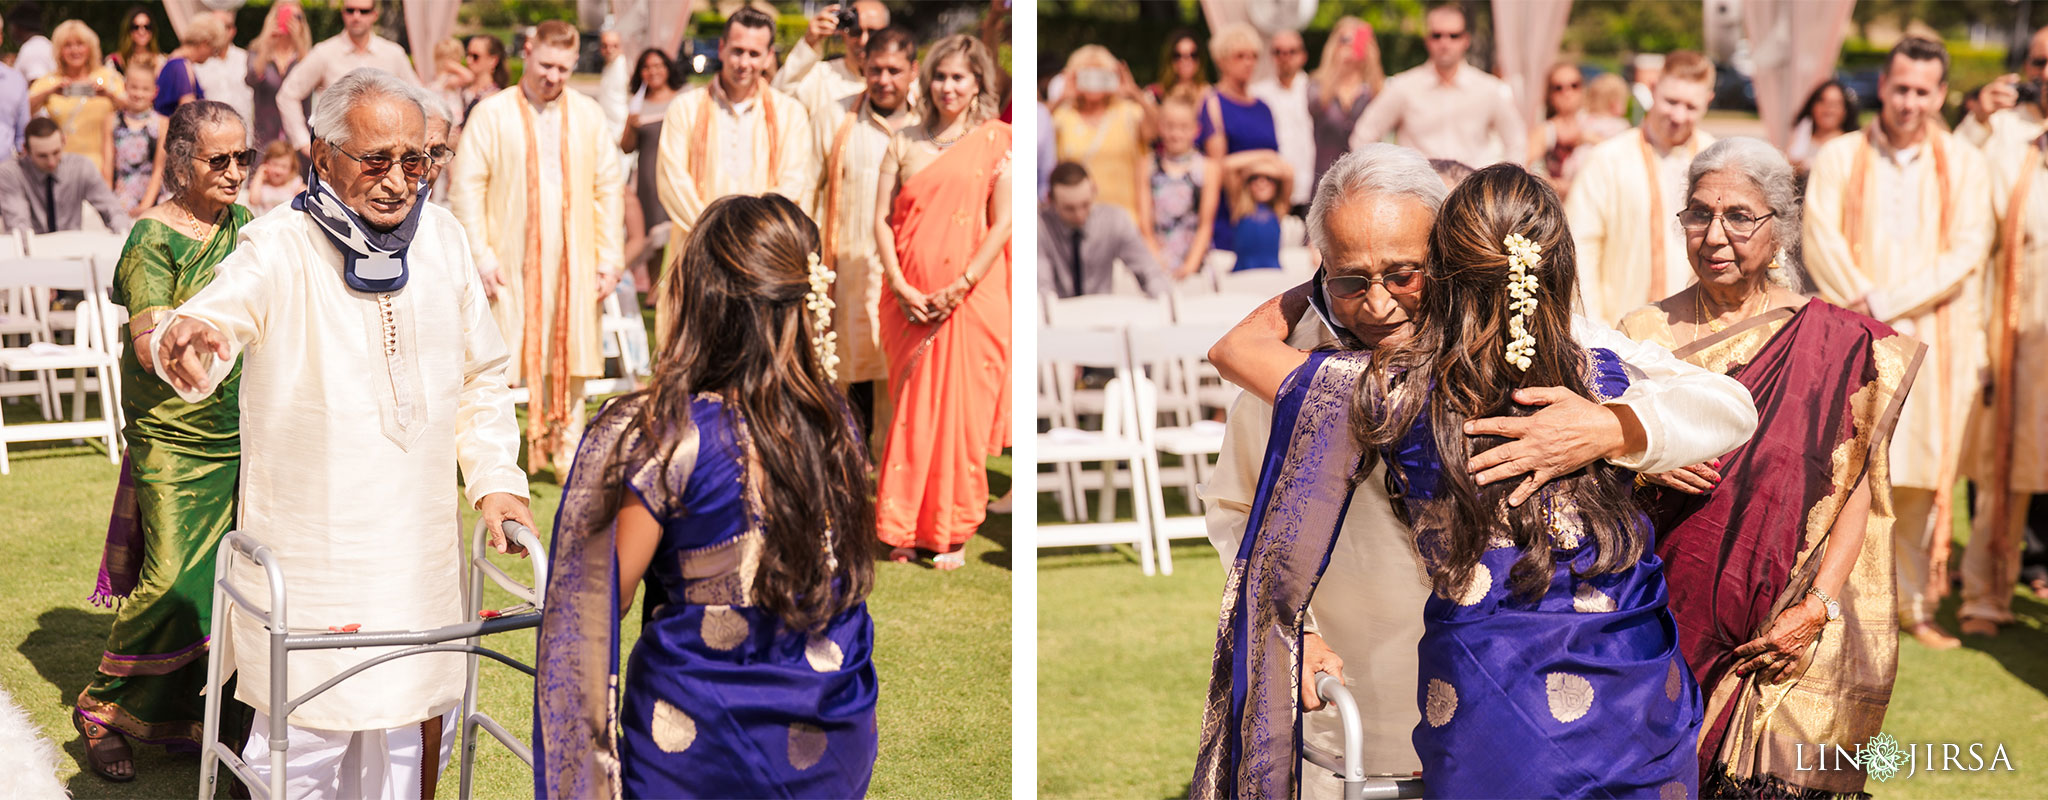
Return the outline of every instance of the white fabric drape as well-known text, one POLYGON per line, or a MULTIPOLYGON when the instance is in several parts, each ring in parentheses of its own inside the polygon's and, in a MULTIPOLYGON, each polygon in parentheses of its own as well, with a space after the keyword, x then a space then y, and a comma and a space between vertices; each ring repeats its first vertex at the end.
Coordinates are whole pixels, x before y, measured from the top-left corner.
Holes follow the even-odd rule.
MULTIPOLYGON (((1545 83, 1550 65, 1556 61, 1572 4, 1571 0, 1493 0, 1492 8, 1496 66, 1501 76, 1514 91, 1517 107, 1523 120, 1533 123, 1543 121, 1545 83)), ((1507 154, 1511 160, 1519 160, 1523 154, 1507 154)))
MULTIPOLYGON (((188 21, 198 14, 208 12, 221 4, 209 3, 202 0, 164 0, 162 6, 173 32, 182 40, 188 21)), ((238 7, 241 3, 237 2, 228 8, 238 7)))
POLYGON ((1744 0, 1743 22, 1754 63, 1752 75, 1759 115, 1766 128, 1770 142, 1782 149, 1789 145, 1795 116, 1808 94, 1832 75, 1846 34, 1854 0, 1744 0))
POLYGON ((459 0, 404 0, 403 9, 409 47, 415 70, 421 83, 426 84, 434 78, 438 68, 433 53, 434 45, 451 35, 455 28, 460 4, 459 0))
POLYGON ((683 40, 698 0, 609 0, 613 29, 621 34, 624 50, 629 58, 637 58, 639 53, 650 47, 657 48, 674 58, 683 40))

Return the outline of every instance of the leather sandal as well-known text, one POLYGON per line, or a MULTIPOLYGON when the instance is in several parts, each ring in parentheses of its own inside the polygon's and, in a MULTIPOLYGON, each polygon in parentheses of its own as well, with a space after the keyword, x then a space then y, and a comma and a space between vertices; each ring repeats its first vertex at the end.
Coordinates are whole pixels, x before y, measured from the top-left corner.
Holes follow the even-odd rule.
POLYGON ((73 718, 74 726, 86 740, 85 751, 87 765, 95 774, 108 781, 121 783, 130 782, 135 779, 132 751, 124 736, 74 711, 73 718), (116 771, 116 767, 124 764, 128 767, 125 773, 116 771))

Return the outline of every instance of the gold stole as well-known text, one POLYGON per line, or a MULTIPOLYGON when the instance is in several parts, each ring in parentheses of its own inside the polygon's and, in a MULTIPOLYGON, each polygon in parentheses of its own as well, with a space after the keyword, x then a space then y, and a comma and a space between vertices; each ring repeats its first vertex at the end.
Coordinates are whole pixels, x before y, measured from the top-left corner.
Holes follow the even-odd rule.
POLYGON ((846 112, 844 122, 836 133, 828 154, 825 166, 827 177, 825 200, 819 211, 822 216, 823 262, 828 267, 836 267, 836 258, 839 228, 839 206, 842 176, 839 166, 852 129, 859 123, 859 113, 866 103, 866 93, 864 90, 856 99, 852 107, 846 112))
POLYGON ((2002 253, 1999 280, 2000 304, 1995 308, 1991 354, 1993 374, 1992 401, 1993 412, 1992 439, 1993 448, 1987 513, 1991 526, 1991 548, 1997 575, 2005 575, 2005 562, 2016 554, 2008 541, 2016 408, 2014 384, 2017 330, 2020 313, 2019 274, 2024 267, 2026 205, 2043 153, 2044 136, 2029 145, 2009 200, 2004 228, 2001 232, 2002 253))
MULTIPOLYGON (((1644 132, 1639 127, 1637 133, 1640 147, 1644 160, 1649 198, 1650 230, 1651 237, 1650 280, 1647 302, 1653 304, 1662 299, 1662 290, 1666 266, 1666 236, 1669 221, 1663 208, 1660 184, 1660 163, 1644 132)), ((1696 157, 1698 152, 1698 136, 1696 132, 1689 143, 1690 157, 1696 157)))
MULTIPOLYGON (((1947 413, 1953 404, 1949 346, 1930 347, 1937 404, 1945 416, 1939 421, 1943 435, 1943 469, 1935 489, 1929 557, 1927 596, 1936 600, 1947 595, 1949 588, 1947 565, 1952 537, 1946 534, 1945 521, 1951 519, 1952 491, 1956 476, 1960 432, 1953 423, 1954 414, 1947 413)), ((1844 202, 1843 230, 1850 247, 1852 261, 1861 265, 1874 231, 1870 230, 1865 201, 1870 181, 1871 159, 1876 147, 1869 139, 1874 128, 1861 132, 1866 143, 1855 152, 1844 202)), ((1934 166, 1939 207, 1938 253, 1949 249, 1953 219, 1948 158, 1945 144, 1940 134, 1929 121, 1925 135, 1934 166)), ((1946 339, 1950 316, 1947 302, 1934 308, 1934 332, 1924 337, 1932 344, 1946 339)))
MULTIPOLYGON (((712 192, 716 162, 708 153, 709 142, 715 137, 715 130, 712 126, 711 111, 722 91, 715 82, 706 88, 706 98, 695 116, 687 162, 699 200, 707 203, 716 197, 712 192)), ((761 106, 768 137, 768 149, 767 156, 770 186, 774 184, 780 165, 778 122, 767 79, 760 78, 756 88, 756 97, 761 106)))
POLYGON ((560 145, 563 201, 561 210, 563 239, 552 306, 552 329, 547 332, 544 351, 542 337, 543 291, 539 153, 534 110, 515 87, 525 140, 526 225, 523 269, 523 314, 521 364, 529 394, 527 432, 530 472, 539 464, 552 461, 569 416, 567 337, 569 325, 572 221, 571 210, 575 205, 569 201, 571 175, 568 98, 559 98, 562 127, 560 145))

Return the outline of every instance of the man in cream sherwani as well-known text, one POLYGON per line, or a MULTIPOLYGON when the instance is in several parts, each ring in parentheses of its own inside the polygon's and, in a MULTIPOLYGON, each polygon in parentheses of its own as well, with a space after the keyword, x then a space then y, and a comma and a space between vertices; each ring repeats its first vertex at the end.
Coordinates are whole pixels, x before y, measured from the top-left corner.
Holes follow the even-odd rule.
POLYGON ((875 237, 875 219, 883 211, 875 202, 878 167, 894 133, 920 121, 911 92, 916 72, 917 41, 904 29, 888 28, 869 35, 864 46, 865 90, 835 103, 811 118, 817 162, 823 165, 813 218, 819 222, 826 252, 835 269, 833 330, 837 332, 838 378, 874 430, 884 430, 888 409, 886 359, 879 340, 879 308, 885 283, 875 237))
MULTIPOLYGON (((1365 713, 1364 755, 1368 772, 1408 774, 1421 767, 1411 740, 1420 715, 1416 705, 1417 655, 1429 585, 1408 530, 1393 514, 1381 465, 1355 489, 1325 572, 1311 599, 1303 647, 1304 691, 1313 694, 1311 675, 1318 670, 1341 673, 1365 713)), ((1507 422, 1523 430, 1521 442, 1498 449, 1526 457, 1500 469, 1500 478, 1537 469, 1558 475, 1602 458, 1625 468, 1655 472, 1712 459, 1745 442, 1757 424, 1753 401, 1740 383, 1679 361, 1655 345, 1635 342, 1603 325, 1577 320, 1573 332, 1583 346, 1611 348, 1642 374, 1623 396, 1604 407, 1573 396, 1530 419, 1507 422), (1641 432, 1631 435, 1628 420, 1634 420, 1641 432)), ((1339 160, 1320 181, 1309 216, 1310 234, 1330 275, 1376 276, 1388 269, 1420 264, 1427 250, 1429 228, 1447 193, 1427 161, 1412 150, 1374 143, 1339 160)), ((1273 409, 1251 393, 1241 393, 1231 408, 1216 475, 1203 487, 1208 531, 1227 566, 1242 543, 1270 431, 1273 409)), ((1372 347, 1408 336, 1406 310, 1377 285, 1359 299, 1331 299, 1320 306, 1329 317, 1305 313, 1293 329, 1289 342, 1306 350, 1337 339, 1332 327, 1343 326, 1348 346, 1372 347), (1398 326, 1373 342, 1348 332, 1384 330, 1398 326)), ((1334 711, 1306 715, 1303 740, 1330 752, 1342 752, 1342 731, 1334 711)), ((1342 795, 1339 781, 1304 764, 1304 797, 1333 799, 1342 795)))
MULTIPOLYGON (((2030 36, 2020 73, 2001 77, 1986 85, 1979 94, 1977 109, 1963 118, 1954 129, 1954 136, 1986 151, 1987 156, 1993 155, 1990 145, 1996 140, 2029 140, 2048 132, 2048 113, 2044 113, 2040 103, 2019 103, 2017 85, 2021 82, 2036 82, 2048 77, 2048 26, 2043 26, 2030 36)), ((1993 161, 1993 169, 2017 169, 2017 164, 2001 164, 1993 161)))
MULTIPOLYGON (((421 630, 462 621, 457 469, 465 502, 479 509, 503 552, 502 520, 531 524, 526 482, 516 463, 518 434, 505 376, 506 353, 484 298, 461 227, 450 213, 423 201, 425 115, 418 91, 390 73, 363 68, 336 80, 323 93, 313 119, 316 181, 307 202, 249 223, 210 285, 162 320, 152 340, 158 373, 190 400, 212 392, 239 354, 244 359, 240 395, 243 457, 239 529, 271 549, 286 575, 291 629, 316 631, 359 623, 365 630, 421 630)), ((280 740, 289 744, 288 791, 293 798, 408 798, 434 783, 456 733, 453 715, 462 696, 464 660, 451 653, 414 656, 369 668, 294 710, 280 740)), ((268 781, 269 646, 262 627, 244 612, 229 617, 229 666, 240 673, 237 697, 258 711, 244 759, 268 781)), ((296 696, 390 647, 291 653, 289 693, 296 696)), ((246 598, 267 598, 261 571, 244 561, 229 576, 246 598)))
POLYGON ((1684 194, 1690 161, 1715 138, 1696 126, 1712 98, 1715 72, 1713 65, 1697 52, 1680 51, 1669 54, 1652 93, 1653 100, 1640 127, 1595 145, 1576 175, 1565 203, 1576 250, 1584 317, 1609 326, 1631 311, 1674 294, 1694 281, 1685 250, 1686 240, 1676 216, 1687 204, 1684 194))
POLYGON ((814 117, 834 113, 836 104, 862 93, 867 88, 864 58, 868 38, 890 26, 891 16, 887 7, 878 0, 855 0, 851 4, 859 20, 858 29, 842 30, 837 25, 838 4, 828 5, 814 16, 804 37, 790 51, 774 78, 773 87, 794 97, 814 117), (845 46, 845 55, 840 59, 824 60, 821 49, 825 40, 838 35, 845 46))
POLYGON ((1947 588, 1946 561, 1952 490, 1964 455, 1964 430, 1980 387, 1979 372, 1985 356, 1981 309, 1982 273, 1994 239, 1991 175, 1981 152, 1940 129, 1935 119, 1947 92, 1948 53, 1939 42, 1910 37, 1892 49, 1878 86, 1884 109, 1877 124, 1828 142, 1816 155, 1807 186, 1802 258, 1821 299, 1875 318, 1928 345, 1919 380, 1906 401, 1890 445, 1897 519, 1894 529, 1900 623, 1926 646, 1945 649, 1959 643, 1932 622, 1936 604, 1947 588))
POLYGON ((558 477, 566 474, 583 429, 584 381, 603 375, 599 310, 601 298, 615 287, 623 269, 623 176, 615 137, 608 137, 605 118, 596 100, 565 86, 578 54, 578 34, 567 22, 547 21, 526 42, 526 69, 519 84, 479 101, 468 118, 451 170, 450 206, 466 233, 501 333, 513 355, 509 374, 528 388, 529 470, 551 462, 558 477))

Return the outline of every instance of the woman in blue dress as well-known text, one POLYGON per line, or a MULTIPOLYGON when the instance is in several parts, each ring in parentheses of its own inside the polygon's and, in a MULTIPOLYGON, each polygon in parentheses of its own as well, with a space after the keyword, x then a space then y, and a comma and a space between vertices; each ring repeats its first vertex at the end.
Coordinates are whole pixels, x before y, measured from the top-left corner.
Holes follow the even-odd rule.
POLYGON ((650 387, 613 401, 600 411, 583 438, 556 518, 547 601, 539 638, 534 747, 537 797, 858 797, 866 793, 877 749, 873 627, 863 602, 872 585, 873 489, 868 458, 832 376, 828 269, 818 263, 818 230, 795 204, 778 195, 724 197, 707 207, 676 265, 680 279, 667 283, 677 315, 650 387), (618 619, 645 575, 649 613, 620 683, 618 672, 618 619))
MULTIPOLYGON (((1416 696, 1422 715, 1413 737, 1429 797, 1695 797, 1701 697, 1682 659, 1648 519, 1634 504, 1631 474, 1602 462, 1553 480, 1524 504, 1508 505, 1512 482, 1478 487, 1465 464, 1502 440, 1465 435, 1466 420, 1534 411, 1510 400, 1515 389, 1564 385, 1595 401, 1618 397, 1630 384, 1629 368, 1608 350, 1583 348, 1571 336, 1571 306, 1576 280, 1573 244, 1557 196, 1546 182, 1513 165, 1497 165, 1475 173, 1450 193, 1433 228, 1415 334, 1374 353, 1316 351, 1278 387, 1272 435, 1246 535, 1228 578, 1193 797, 1293 796, 1298 777, 1301 614, 1327 559, 1354 482, 1384 458, 1397 513, 1410 524, 1433 592, 1424 605, 1416 696)), ((1276 341, 1273 358, 1303 358, 1276 341)))

